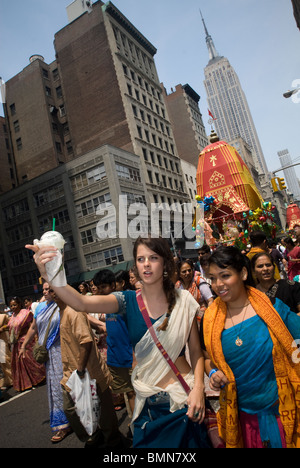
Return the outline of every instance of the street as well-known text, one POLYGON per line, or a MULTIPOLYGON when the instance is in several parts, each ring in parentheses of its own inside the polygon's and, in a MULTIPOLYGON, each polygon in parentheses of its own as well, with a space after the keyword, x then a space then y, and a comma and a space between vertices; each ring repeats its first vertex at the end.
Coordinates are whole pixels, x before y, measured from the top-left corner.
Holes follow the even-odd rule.
MULTIPOLYGON (((0 401, 0 448, 84 448, 84 443, 80 442, 74 433, 71 434, 58 444, 53 444, 50 440, 52 435, 49 423, 49 411, 47 393, 47 386, 45 384, 27 392, 19 393, 10 388, 9 390, 2 392, 2 397, 0 401)), ((127 438, 129 419, 125 408, 117 412, 120 430, 123 435, 127 438)))

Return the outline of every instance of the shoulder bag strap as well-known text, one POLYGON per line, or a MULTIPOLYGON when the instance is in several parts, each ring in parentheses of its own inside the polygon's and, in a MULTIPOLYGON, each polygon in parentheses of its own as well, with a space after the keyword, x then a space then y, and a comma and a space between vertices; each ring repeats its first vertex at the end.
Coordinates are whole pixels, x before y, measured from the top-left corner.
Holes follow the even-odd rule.
POLYGON ((145 304, 142 297, 141 290, 136 290, 136 296, 139 308, 145 321, 151 335, 156 345, 168 363, 177 378, 183 387, 188 396, 191 390, 180 373, 178 369, 169 356, 159 341, 156 334, 147 311, 145 304))

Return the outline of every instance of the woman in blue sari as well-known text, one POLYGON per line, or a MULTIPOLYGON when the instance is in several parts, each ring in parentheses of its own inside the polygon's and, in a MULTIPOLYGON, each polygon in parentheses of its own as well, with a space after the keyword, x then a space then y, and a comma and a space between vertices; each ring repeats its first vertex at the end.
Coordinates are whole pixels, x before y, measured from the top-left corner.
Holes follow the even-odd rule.
POLYGON ((61 358, 59 326, 60 328, 60 316, 59 309, 55 301, 54 291, 51 290, 48 283, 44 283, 43 288, 43 293, 46 301, 39 304, 35 310, 33 322, 25 338, 23 346, 21 349, 22 355, 25 355, 27 345, 37 334, 39 344, 43 344, 46 334, 49 321, 51 319, 46 346, 48 352, 49 358, 45 364, 48 398, 50 414, 50 424, 53 434, 51 440, 54 444, 61 441, 71 432, 69 423, 63 409, 63 402, 61 386, 60 382, 63 376, 62 362, 61 358))
POLYGON ((216 250, 209 260, 210 265, 209 272, 213 288, 218 297, 206 311, 202 326, 204 338, 203 345, 207 352, 206 371, 210 378, 210 384, 213 389, 221 389, 218 418, 220 435, 226 442, 226 447, 267 448, 299 447, 299 430, 300 362, 297 344, 300 337, 300 318, 294 313, 278 298, 273 305, 265 294, 248 285, 249 273, 244 256, 234 247, 224 247, 216 250))

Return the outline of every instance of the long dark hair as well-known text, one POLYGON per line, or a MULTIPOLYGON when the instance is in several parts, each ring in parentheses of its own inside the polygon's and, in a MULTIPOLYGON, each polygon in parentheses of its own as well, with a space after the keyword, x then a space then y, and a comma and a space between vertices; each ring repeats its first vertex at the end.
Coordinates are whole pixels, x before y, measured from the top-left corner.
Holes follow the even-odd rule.
POLYGON ((248 273, 247 278, 244 282, 245 286, 250 286, 255 287, 255 282, 252 275, 251 267, 249 258, 244 254, 236 247, 232 246, 221 246, 214 251, 209 258, 208 261, 209 266, 213 264, 217 265, 219 268, 224 269, 230 267, 239 273, 241 273, 244 267, 246 268, 248 273))
POLYGON ((124 285, 123 290, 127 290, 132 289, 130 283, 129 278, 129 271, 125 270, 119 270, 115 275, 115 280, 116 282, 120 282, 124 281, 124 285))
POLYGON ((163 258, 164 262, 163 289, 166 295, 167 300, 168 304, 168 311, 165 319, 161 325, 157 330, 166 330, 168 323, 169 318, 174 307, 176 302, 176 292, 174 284, 172 280, 174 276, 176 268, 174 258, 169 245, 166 239, 160 237, 158 238, 149 236, 145 238, 139 237, 134 244, 133 253, 135 264, 137 259, 137 250, 140 245, 143 245, 147 247, 163 258))

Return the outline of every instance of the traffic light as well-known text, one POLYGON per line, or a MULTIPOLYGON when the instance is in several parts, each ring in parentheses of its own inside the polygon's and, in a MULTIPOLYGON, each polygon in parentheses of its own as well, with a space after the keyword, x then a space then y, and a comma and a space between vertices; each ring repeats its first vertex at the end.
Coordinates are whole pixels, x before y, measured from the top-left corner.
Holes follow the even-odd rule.
POLYGON ((286 189, 287 188, 285 184, 284 178, 278 178, 279 189, 282 190, 286 189))
POLYGON ((275 177, 271 179, 272 189, 273 187, 273 192, 277 192, 279 190, 276 182, 277 178, 275 177))
POLYGON ((276 177, 275 177, 271 179, 272 189, 273 187, 273 192, 277 192, 277 191, 286 189, 287 188, 285 184, 284 178, 276 177))

